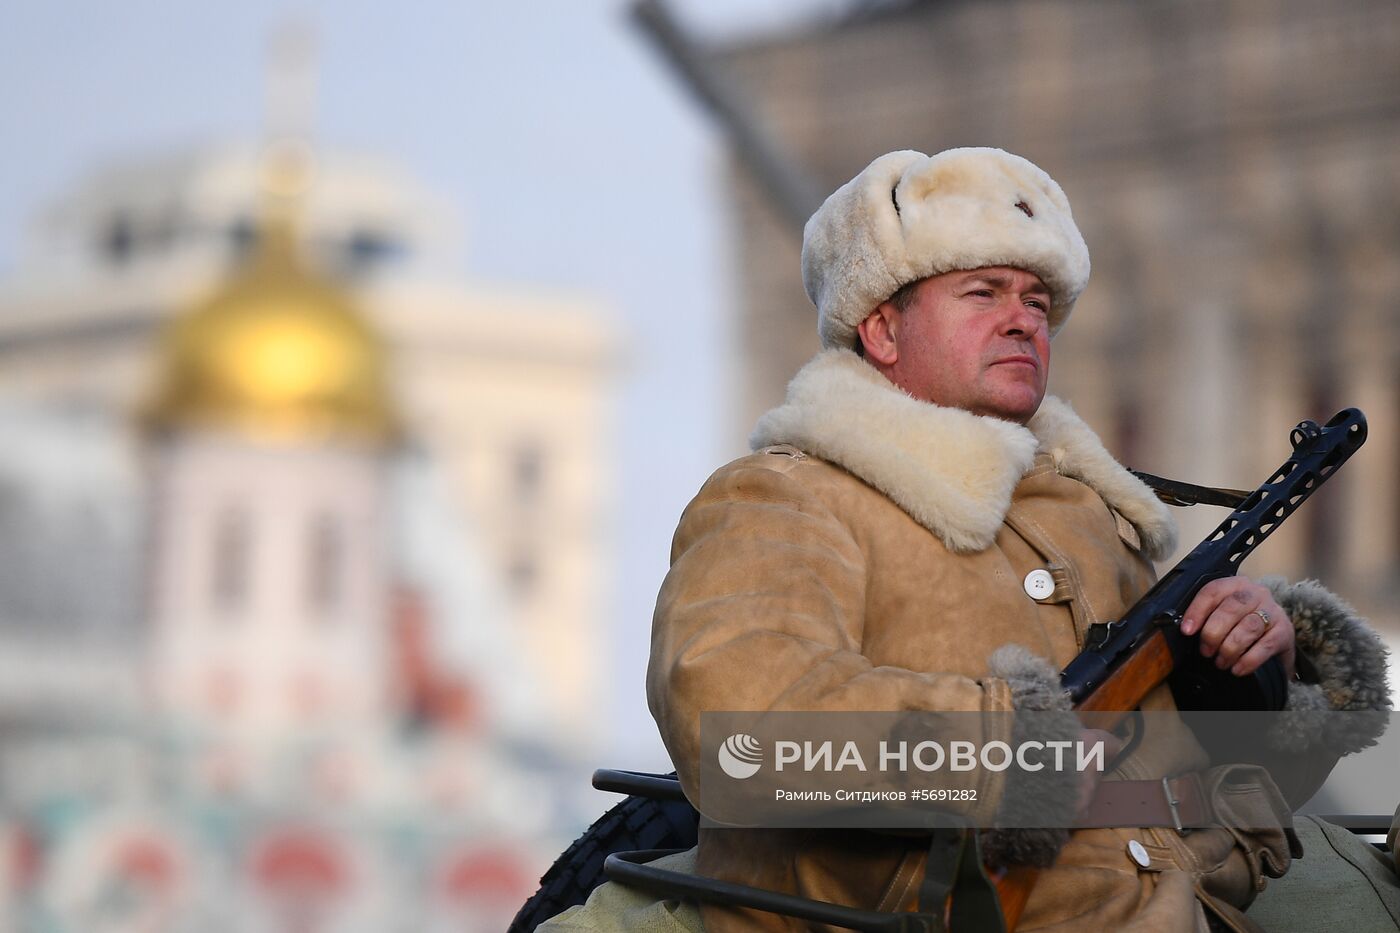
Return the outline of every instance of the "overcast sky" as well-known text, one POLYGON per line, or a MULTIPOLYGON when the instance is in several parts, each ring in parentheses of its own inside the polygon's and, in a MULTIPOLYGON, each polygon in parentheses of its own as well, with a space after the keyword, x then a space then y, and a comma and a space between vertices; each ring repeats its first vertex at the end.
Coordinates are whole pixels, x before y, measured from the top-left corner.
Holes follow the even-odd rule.
MULTIPOLYGON (((317 146, 378 154, 446 199, 467 232, 459 271, 473 280, 561 287, 595 296, 618 315, 630 346, 631 363, 619 402, 618 576, 612 588, 611 621, 617 666, 612 709, 599 711, 618 723, 618 740, 603 765, 644 768, 664 763, 641 693, 650 616, 678 512, 710 471, 737 451, 720 440, 730 395, 723 363, 732 293, 721 240, 721 144, 717 132, 627 18, 619 0, 387 4, 362 0, 299 4, 257 0, 238 3, 34 2, 4 4, 0 23, 0 278, 13 276, 23 226, 40 206, 95 168, 113 159, 262 138, 267 41, 278 26, 293 20, 309 24, 315 34, 318 83, 313 137, 317 146)), ((831 10, 836 0, 784 0, 757 5, 743 0, 672 0, 673 9, 705 34, 748 34, 831 10)))

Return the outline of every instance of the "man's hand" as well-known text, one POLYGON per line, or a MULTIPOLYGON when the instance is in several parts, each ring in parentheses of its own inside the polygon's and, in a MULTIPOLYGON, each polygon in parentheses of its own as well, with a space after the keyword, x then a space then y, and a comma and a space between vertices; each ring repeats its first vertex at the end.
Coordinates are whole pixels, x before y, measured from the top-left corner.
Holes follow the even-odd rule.
POLYGON ((1182 634, 1191 635, 1199 631, 1201 653, 1207 657, 1214 657, 1218 668, 1229 668, 1235 676, 1245 676, 1256 670, 1270 657, 1279 656, 1290 680, 1295 670, 1295 634, 1291 621, 1267 588, 1241 576, 1213 580, 1201 589, 1187 609, 1181 627, 1182 634))

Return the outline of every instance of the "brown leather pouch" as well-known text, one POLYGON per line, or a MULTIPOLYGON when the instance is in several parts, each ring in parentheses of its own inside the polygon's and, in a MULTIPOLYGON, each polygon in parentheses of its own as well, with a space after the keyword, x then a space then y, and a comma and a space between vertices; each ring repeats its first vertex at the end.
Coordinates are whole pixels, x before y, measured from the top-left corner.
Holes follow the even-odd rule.
POLYGON ((1246 908, 1267 884, 1266 878, 1279 878, 1286 872, 1293 858, 1302 856, 1301 846, 1293 827, 1291 810, 1266 769, 1253 765, 1222 765, 1202 773, 1204 789, 1220 825, 1234 843, 1223 853, 1220 846, 1228 841, 1218 829, 1186 834, 1180 841, 1198 857, 1202 873, 1198 878, 1199 888, 1216 899, 1241 909, 1246 908))

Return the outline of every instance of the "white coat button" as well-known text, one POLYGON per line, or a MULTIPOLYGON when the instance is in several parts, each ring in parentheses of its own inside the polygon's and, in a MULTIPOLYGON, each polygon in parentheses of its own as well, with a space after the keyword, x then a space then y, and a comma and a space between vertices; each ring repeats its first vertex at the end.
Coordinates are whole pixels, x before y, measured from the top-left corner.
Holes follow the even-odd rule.
POLYGON ((1129 842, 1127 847, 1131 858, 1138 866, 1145 869, 1151 866, 1151 859, 1145 848, 1139 841, 1134 839, 1129 842))
POLYGON ((1038 569, 1028 573, 1023 582, 1024 591, 1033 599, 1042 600, 1051 596, 1055 589, 1055 583, 1052 575, 1048 570, 1038 569))

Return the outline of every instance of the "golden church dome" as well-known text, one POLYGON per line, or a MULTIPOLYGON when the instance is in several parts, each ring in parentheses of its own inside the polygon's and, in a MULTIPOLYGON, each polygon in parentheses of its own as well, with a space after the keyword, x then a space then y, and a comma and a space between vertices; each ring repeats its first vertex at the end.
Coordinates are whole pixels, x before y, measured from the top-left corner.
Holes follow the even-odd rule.
POLYGON ((312 272, 296 254, 290 214, 265 221, 253 258, 205 300, 174 321, 166 335, 155 397, 147 410, 148 421, 159 430, 181 427, 219 427, 271 439, 313 439, 339 436, 381 441, 393 434, 394 422, 388 389, 386 354, 380 340, 343 290, 312 272))

